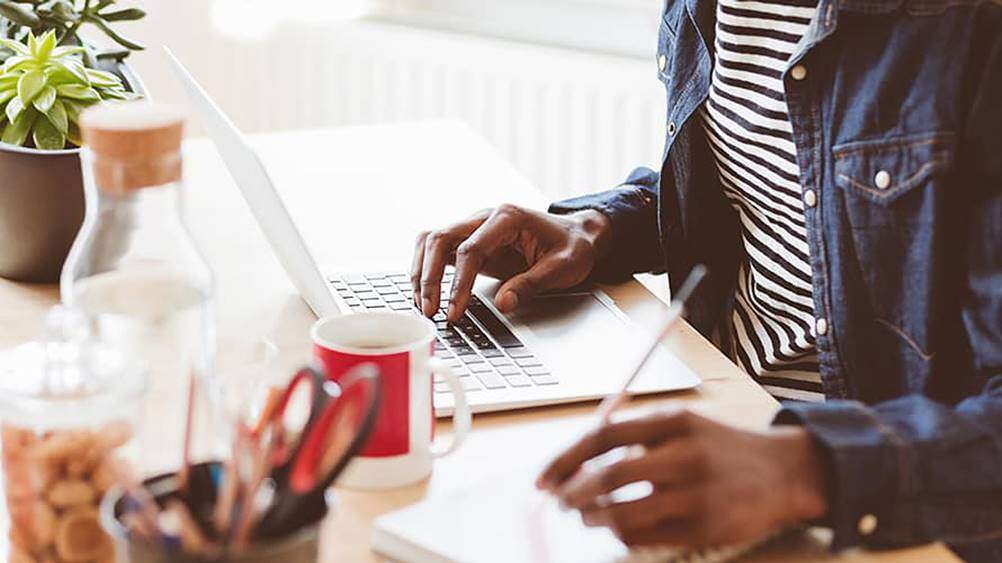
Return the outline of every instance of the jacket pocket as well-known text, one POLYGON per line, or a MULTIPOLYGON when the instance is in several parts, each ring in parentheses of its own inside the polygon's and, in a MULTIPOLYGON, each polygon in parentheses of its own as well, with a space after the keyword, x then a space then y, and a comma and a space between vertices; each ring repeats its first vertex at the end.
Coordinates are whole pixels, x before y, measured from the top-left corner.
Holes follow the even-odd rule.
POLYGON ((936 132, 896 137, 887 139, 858 141, 840 144, 833 148, 835 184, 849 193, 882 205, 889 205, 918 187, 926 185, 930 178, 949 169, 953 163, 954 134, 949 132, 936 132))
POLYGON ((880 372, 908 375, 907 387, 918 392, 930 371, 935 353, 931 309, 924 304, 935 303, 938 277, 933 269, 939 265, 937 252, 957 193, 954 165, 955 137, 951 132, 937 131, 854 141, 833 146, 832 174, 838 198, 830 210, 832 218, 838 223, 840 240, 834 245, 842 252, 840 268, 843 273, 852 272, 847 279, 860 276, 874 322, 873 328, 857 325, 873 352, 871 368, 880 372))

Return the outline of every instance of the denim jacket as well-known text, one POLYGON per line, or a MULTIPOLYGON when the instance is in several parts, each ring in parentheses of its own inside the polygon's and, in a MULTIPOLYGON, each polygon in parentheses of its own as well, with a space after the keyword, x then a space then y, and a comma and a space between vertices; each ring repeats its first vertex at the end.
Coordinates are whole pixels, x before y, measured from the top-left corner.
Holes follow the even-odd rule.
MULTIPOLYGON (((830 510, 825 522, 835 530, 835 545, 899 546, 942 539, 965 557, 1002 561, 1002 3, 998 0, 820 0, 818 13, 792 57, 783 76, 801 175, 816 316, 828 322, 817 341, 825 404, 787 404, 775 423, 804 425, 827 454, 830 510)), ((714 61, 715 0, 667 0, 660 27, 657 69, 667 93, 666 141, 660 171, 638 168, 619 188, 553 204, 552 213, 596 208, 611 219, 613 250, 595 275, 608 281, 641 271, 666 271, 677 285, 696 262, 708 265, 712 279, 688 312, 691 324, 708 336, 730 315, 742 251, 736 214, 725 199, 696 109, 707 99, 714 61)))

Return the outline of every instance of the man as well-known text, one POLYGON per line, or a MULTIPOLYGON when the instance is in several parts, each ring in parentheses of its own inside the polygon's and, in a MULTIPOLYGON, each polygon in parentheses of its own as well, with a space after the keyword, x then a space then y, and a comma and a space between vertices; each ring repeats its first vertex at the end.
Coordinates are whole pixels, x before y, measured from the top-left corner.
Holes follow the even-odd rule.
POLYGON ((898 546, 941 539, 967 559, 1002 561, 1002 4, 993 0, 668 0, 661 25, 658 54, 659 77, 667 89, 666 149, 660 172, 639 168, 617 189, 554 204, 547 214, 506 205, 419 238, 413 269, 415 292, 426 314, 437 310, 443 268, 455 263, 451 317, 462 313, 479 271, 506 279, 495 300, 501 312, 511 311, 540 291, 563 289, 590 279, 612 281, 640 271, 666 271, 675 286, 695 263, 707 264, 712 276, 691 307, 688 320, 785 404, 770 430, 742 431, 682 410, 606 426, 563 452, 540 477, 540 486, 553 491, 590 524, 610 526, 627 544, 700 545, 742 542, 777 527, 808 521, 833 527, 835 546, 898 546), (581 471, 584 462, 611 448, 640 444, 644 453, 596 471, 581 471), (613 503, 608 492, 642 480, 654 485, 650 497, 613 503))

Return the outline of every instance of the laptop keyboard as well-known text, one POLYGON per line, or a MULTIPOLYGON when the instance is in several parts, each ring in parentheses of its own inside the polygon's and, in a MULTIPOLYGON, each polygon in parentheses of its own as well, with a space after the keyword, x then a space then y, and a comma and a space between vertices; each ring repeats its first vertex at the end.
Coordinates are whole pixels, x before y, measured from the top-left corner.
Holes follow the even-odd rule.
MULTIPOLYGON (((467 310, 461 320, 455 323, 447 323, 446 316, 449 300, 448 288, 452 284, 453 272, 447 271, 443 277, 440 309, 432 318, 438 333, 435 345, 435 355, 448 363, 458 375, 466 391, 494 390, 554 385, 559 382, 530 349, 525 346, 478 296, 473 295, 467 310)), ((330 280, 340 297, 355 311, 394 311, 402 313, 422 314, 413 303, 413 293, 409 274, 366 274, 362 275, 343 275, 330 280)), ((447 382, 436 377, 434 388, 435 393, 448 393, 449 389, 447 382)))

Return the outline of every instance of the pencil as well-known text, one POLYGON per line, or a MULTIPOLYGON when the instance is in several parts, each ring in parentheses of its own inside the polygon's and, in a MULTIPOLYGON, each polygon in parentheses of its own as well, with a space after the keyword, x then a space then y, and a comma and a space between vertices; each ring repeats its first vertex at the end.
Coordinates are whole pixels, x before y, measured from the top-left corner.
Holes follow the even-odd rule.
POLYGON ((618 391, 605 397, 597 408, 596 413, 600 425, 607 424, 614 411, 629 400, 629 389, 655 352, 660 344, 683 316, 686 304, 694 292, 703 281, 708 273, 705 266, 699 264, 694 267, 678 292, 673 298, 660 329, 654 336, 643 354, 633 368, 626 374, 618 391))

